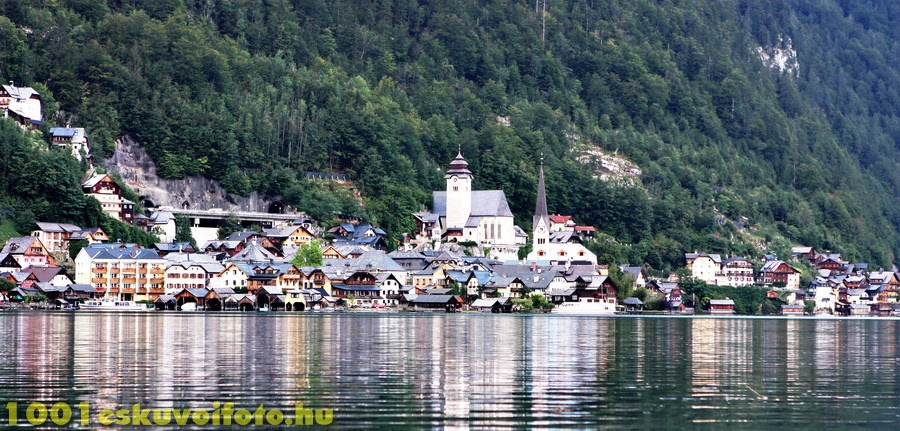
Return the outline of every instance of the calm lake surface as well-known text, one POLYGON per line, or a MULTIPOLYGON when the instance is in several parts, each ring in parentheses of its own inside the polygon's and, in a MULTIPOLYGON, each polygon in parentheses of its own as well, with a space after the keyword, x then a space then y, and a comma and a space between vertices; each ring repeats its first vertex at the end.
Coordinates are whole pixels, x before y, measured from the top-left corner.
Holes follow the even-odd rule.
MULTIPOLYGON (((899 429, 900 425, 900 320, 858 319, 617 318, 457 314, 253 314, 1 312, 0 323, 0 409, 9 401, 90 402, 93 409, 127 407, 138 401, 149 407, 208 407, 212 401, 232 401, 239 407, 293 408, 294 404, 334 409, 334 428, 449 428, 453 429, 562 428, 771 428, 775 427, 899 429)), ((1 410, 0 420, 6 424, 7 411, 1 410)))

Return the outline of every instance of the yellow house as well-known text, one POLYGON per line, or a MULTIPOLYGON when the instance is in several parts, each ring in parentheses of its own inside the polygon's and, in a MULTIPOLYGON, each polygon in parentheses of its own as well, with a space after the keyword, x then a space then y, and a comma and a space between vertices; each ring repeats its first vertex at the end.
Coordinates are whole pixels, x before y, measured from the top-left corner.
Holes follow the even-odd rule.
POLYGON ((411 274, 412 286, 417 290, 423 290, 430 286, 444 287, 448 284, 447 280, 447 276, 445 271, 453 269, 453 265, 447 264, 439 264, 430 266, 421 271, 415 272, 411 274))
POLYGON ((305 244, 309 244, 315 237, 305 228, 299 225, 293 225, 279 228, 265 229, 264 231, 267 237, 280 243, 282 247, 289 246, 298 247, 305 244))
POLYGON ((300 289, 293 289, 285 292, 285 311, 302 311, 306 310, 306 301, 305 296, 300 289))

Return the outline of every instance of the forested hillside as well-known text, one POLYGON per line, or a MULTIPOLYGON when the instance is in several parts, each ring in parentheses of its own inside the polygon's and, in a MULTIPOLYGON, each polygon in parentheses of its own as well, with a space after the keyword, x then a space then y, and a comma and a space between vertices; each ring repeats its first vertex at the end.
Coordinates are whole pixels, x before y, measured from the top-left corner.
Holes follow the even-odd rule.
MULTIPOLYGON (((592 247, 605 262, 646 262, 660 270, 682 265, 686 249, 755 255, 760 240, 782 254, 791 242, 838 250, 848 257, 887 267, 897 261, 900 183, 900 125, 898 3, 891 0, 682 0, 547 0, 494 1, 191 0, 0 0, 0 78, 24 85, 45 85, 45 125, 70 123, 89 128, 97 157, 112 154, 115 136, 130 134, 145 146, 166 178, 199 173, 221 180, 228 189, 242 194, 255 190, 284 196, 288 203, 324 218, 335 210, 356 210, 396 236, 412 229, 411 213, 430 203, 430 191, 444 188, 442 172, 460 145, 475 174, 476 187, 505 189, 518 223, 528 230, 534 202, 538 158, 544 153, 550 211, 573 214, 581 223, 596 225, 602 233, 592 247), (575 160, 587 145, 631 159, 643 171, 638 185, 595 179, 593 169, 575 160), (365 195, 363 209, 305 181, 304 171, 346 171, 365 195), (771 69, 760 60, 759 46, 768 52, 796 50, 796 70, 771 69), (753 229, 741 230, 729 221, 743 221, 753 229)), ((0 205, 21 211, 30 204, 0 193, 0 205)))

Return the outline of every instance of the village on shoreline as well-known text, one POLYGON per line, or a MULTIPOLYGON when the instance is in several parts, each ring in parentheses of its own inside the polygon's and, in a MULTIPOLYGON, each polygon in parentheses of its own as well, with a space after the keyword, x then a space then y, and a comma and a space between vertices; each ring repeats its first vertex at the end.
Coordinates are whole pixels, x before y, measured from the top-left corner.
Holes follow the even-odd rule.
MULTIPOLYGON (((596 227, 579 225, 573 217, 549 213, 542 160, 530 238, 516 223, 504 190, 473 190, 474 176, 460 150, 445 172, 446 189, 432 192, 433 208, 412 214, 417 231, 405 235, 397 250, 389 251, 386 231, 350 215, 338 214, 339 223, 328 227, 276 201, 267 212, 161 206, 140 214, 115 177, 96 169, 89 170, 81 186, 85 194, 98 200, 106 215, 155 235, 161 240, 150 249, 131 243, 112 242, 102 228, 37 221, 30 236, 9 238, 0 252, 0 308, 247 311, 376 310, 520 312, 547 312, 577 314, 653 313, 658 314, 900 316, 900 279, 896 272, 870 269, 866 263, 848 262, 838 253, 820 252, 811 247, 794 247, 790 256, 767 255, 761 260, 701 252, 685 253, 685 268, 664 277, 650 277, 644 263, 609 267, 584 245, 595 236, 596 227)), ((28 131, 40 124, 40 96, 33 88, 4 85, 0 95, 5 115, 28 131)), ((52 145, 70 151, 75 159, 91 162, 89 138, 84 128, 50 128, 52 145)))

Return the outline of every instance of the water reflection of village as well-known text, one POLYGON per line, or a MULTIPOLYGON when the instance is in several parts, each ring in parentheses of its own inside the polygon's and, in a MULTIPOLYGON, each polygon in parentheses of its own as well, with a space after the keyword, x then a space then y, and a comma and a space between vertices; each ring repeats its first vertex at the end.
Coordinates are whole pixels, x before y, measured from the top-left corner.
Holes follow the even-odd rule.
POLYGON ((285 315, 171 315, 14 313, 1 316, 0 334, 7 342, 1 352, 0 390, 8 399, 88 401, 97 408, 129 406, 136 401, 158 407, 206 407, 215 400, 233 402, 240 406, 291 409, 295 403, 335 409, 335 423, 468 429, 517 424, 523 426, 659 425, 661 418, 683 424, 751 421, 756 424, 808 421, 813 424, 850 423, 888 417, 875 413, 898 401, 897 321, 626 318, 563 318, 532 316, 431 315, 414 317, 346 315, 297 316, 285 315), (810 417, 812 404, 829 407, 833 416, 810 417))

